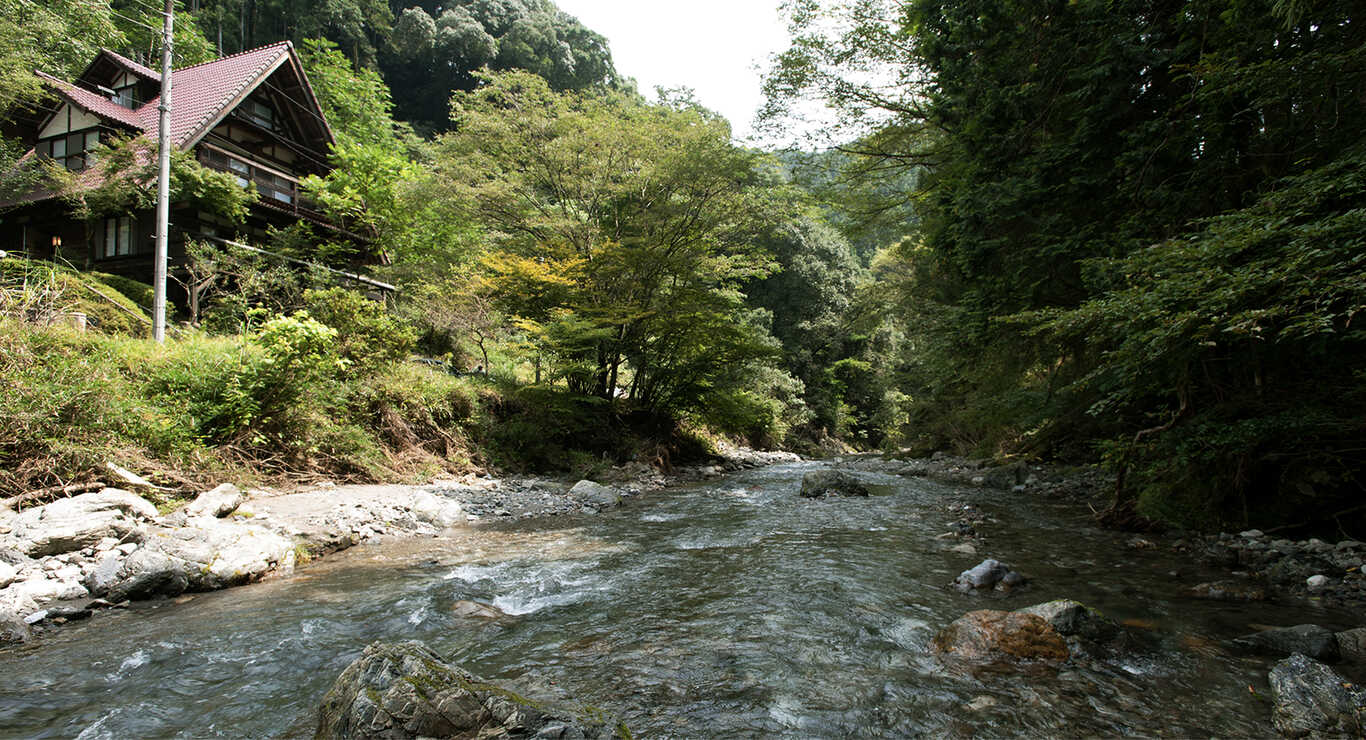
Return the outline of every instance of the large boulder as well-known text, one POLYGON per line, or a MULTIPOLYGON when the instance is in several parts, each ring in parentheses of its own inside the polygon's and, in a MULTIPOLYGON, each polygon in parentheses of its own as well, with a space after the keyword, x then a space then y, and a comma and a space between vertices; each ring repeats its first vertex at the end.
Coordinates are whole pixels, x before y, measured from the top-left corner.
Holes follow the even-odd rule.
POLYGON ((424 490, 414 492, 410 509, 415 517, 420 521, 439 527, 449 527, 465 520, 465 514, 459 502, 424 490))
POLYGON ((205 516, 217 518, 226 517, 238 508, 247 498, 246 494, 232 484, 225 483, 209 491, 202 492, 191 502, 185 506, 184 511, 187 516, 205 516))
POLYGON ((104 560, 86 579, 87 587, 93 595, 102 596, 112 602, 178 595, 188 590, 194 574, 194 565, 182 559, 172 557, 162 552, 142 548, 125 558, 112 557, 104 560))
POLYGON ((293 543, 282 535, 260 526, 207 517, 191 520, 190 526, 172 529, 156 530, 150 533, 145 544, 149 548, 190 564, 192 569, 189 585, 191 590, 210 590, 245 584, 259 579, 283 561, 293 547, 293 543))
POLYGON ((800 494, 804 498, 822 498, 830 496, 847 497, 868 497, 870 492, 866 485, 855 475, 843 471, 828 469, 807 472, 803 478, 800 494))
POLYGON ((106 538, 128 541, 140 541, 144 535, 140 521, 156 519, 157 511, 153 504, 127 491, 107 488, 99 492, 81 495, 26 510, 13 518, 11 535, 18 543, 18 548, 31 558, 70 552, 93 546, 106 538))
POLYGON ((600 508, 608 508, 618 506, 621 502, 620 494, 614 489, 588 480, 580 480, 567 492, 570 496, 584 503, 600 508))
POLYGON ((1273 723, 1278 731, 1288 737, 1361 737, 1366 729, 1366 689, 1353 685, 1326 665, 1298 653, 1276 663, 1268 677, 1274 704, 1273 723))
POLYGON ((1068 647, 1062 636, 1042 617, 1032 614, 991 610, 977 610, 969 613, 954 621, 934 638, 933 647, 938 654, 976 663, 989 663, 1025 660, 1042 660, 1057 661, 1066 660, 1070 655, 1068 647))
POLYGON ((187 526, 172 528, 154 528, 148 534, 143 546, 125 557, 121 552, 113 551, 105 554, 85 579, 85 586, 92 594, 116 601, 178 595, 186 591, 211 590, 248 583, 259 579, 284 562, 293 550, 292 541, 263 527, 205 516, 189 518, 187 526))
POLYGON ((1334 662, 1338 660, 1340 654, 1338 641, 1334 632, 1318 625, 1303 624, 1295 626, 1271 629, 1251 634, 1238 638, 1233 642, 1243 647, 1262 654, 1278 656, 1287 656, 1298 653, 1316 660, 1334 662))
POLYGON ((1035 615, 1041 617, 1060 634, 1066 636, 1075 636, 1089 640, 1104 640, 1112 638, 1120 632, 1120 626, 1096 610, 1074 600, 1060 599, 1017 610, 1018 613, 1035 615))
POLYGON ((596 738, 628 733, 609 724, 602 713, 590 710, 576 713, 554 708, 522 697, 443 661, 438 655, 420 643, 411 641, 398 644, 374 642, 339 676, 323 700, 316 732, 316 738, 398 740, 406 738, 596 738))

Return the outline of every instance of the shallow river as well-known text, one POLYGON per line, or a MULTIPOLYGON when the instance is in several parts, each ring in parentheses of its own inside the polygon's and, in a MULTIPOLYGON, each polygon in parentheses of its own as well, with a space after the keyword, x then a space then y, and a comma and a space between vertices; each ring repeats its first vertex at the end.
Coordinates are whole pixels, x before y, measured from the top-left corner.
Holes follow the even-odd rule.
POLYGON ((1265 684, 1266 661, 1227 653, 1221 645, 1257 624, 1315 623, 1349 628, 1352 615, 1297 605, 1228 605, 1180 599, 1180 589, 1215 576, 1166 551, 1128 551, 1122 536, 1092 528, 1085 509, 1021 495, 950 487, 919 479, 876 478, 888 486, 872 499, 810 501, 797 498, 801 475, 815 464, 797 463, 747 472, 706 484, 650 494, 608 514, 478 528, 435 540, 352 549, 281 580, 98 616, 28 645, 0 651, 0 735, 7 737, 311 737, 315 709, 332 680, 372 640, 418 639, 475 673, 509 681, 533 696, 571 695, 618 713, 639 737, 838 737, 1114 735, 1265 736, 1270 730, 1265 684), (983 607, 1013 609, 1060 597, 1078 598, 1117 619, 1139 620, 1147 648, 1119 662, 976 672, 945 667, 927 649, 934 632, 965 612, 983 607), (945 585, 984 556, 994 556, 1033 577, 1031 585, 1010 595, 961 595, 945 585), (998 521, 979 526, 986 538, 977 556, 951 552, 952 505, 970 501, 998 521), (494 621, 455 616, 451 606, 462 599, 492 604, 510 616, 494 621))

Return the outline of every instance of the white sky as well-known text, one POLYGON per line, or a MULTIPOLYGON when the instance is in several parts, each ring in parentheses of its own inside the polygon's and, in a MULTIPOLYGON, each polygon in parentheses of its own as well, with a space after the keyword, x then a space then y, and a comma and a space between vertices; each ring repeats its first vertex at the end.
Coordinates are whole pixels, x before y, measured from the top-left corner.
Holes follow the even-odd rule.
POLYGON ((557 6, 607 38, 618 73, 637 79, 640 92, 653 100, 655 87, 691 87, 700 103, 724 115, 731 123, 734 136, 741 140, 750 136, 752 120, 762 101, 760 84, 770 56, 786 48, 787 28, 778 11, 779 0, 555 0, 557 6))

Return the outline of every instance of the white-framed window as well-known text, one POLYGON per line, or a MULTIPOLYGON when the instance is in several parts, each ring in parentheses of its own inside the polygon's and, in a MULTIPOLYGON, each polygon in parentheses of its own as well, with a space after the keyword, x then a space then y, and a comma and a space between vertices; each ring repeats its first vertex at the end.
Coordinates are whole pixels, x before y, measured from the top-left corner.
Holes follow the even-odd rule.
POLYGON ((67 170, 75 172, 81 171, 94 164, 93 159, 88 153, 100 142, 100 131, 91 129, 40 140, 34 148, 39 157, 47 157, 61 162, 67 170))
POLYGON ((109 96, 110 101, 120 105, 126 108, 136 108, 142 101, 137 100, 136 93, 137 87, 135 84, 114 88, 113 94, 109 96))
POLYGON ((132 255, 137 252, 134 228, 135 220, 130 216, 119 216, 106 219, 104 223, 103 236, 100 254, 101 258, 109 258, 132 255))

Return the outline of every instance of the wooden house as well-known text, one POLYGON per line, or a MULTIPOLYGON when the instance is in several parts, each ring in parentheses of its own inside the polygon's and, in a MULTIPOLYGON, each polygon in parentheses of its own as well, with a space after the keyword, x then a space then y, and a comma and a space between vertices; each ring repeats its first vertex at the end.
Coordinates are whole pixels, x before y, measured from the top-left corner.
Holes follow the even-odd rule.
MULTIPOLYGON (((357 239, 317 211, 300 191, 300 179, 311 174, 326 174, 333 136, 292 43, 286 41, 173 71, 170 136, 175 149, 191 152, 205 166, 233 174, 241 185, 253 185, 260 195, 251 207, 245 227, 233 227, 187 204, 172 204, 170 238, 172 263, 183 257, 185 239, 202 235, 229 239, 240 236, 261 244, 268 226, 284 226, 305 220, 342 238, 357 239)), ((57 102, 29 137, 33 156, 52 158, 92 186, 100 175, 89 154, 93 146, 114 136, 143 136, 157 143, 160 73, 111 51, 103 49, 76 80, 69 82, 38 72, 57 102)), ((154 214, 150 211, 113 216, 93 224, 73 220, 62 201, 45 191, 36 191, 12 203, 0 219, 0 249, 24 253, 31 257, 63 260, 76 266, 150 282, 153 274, 154 214)))

